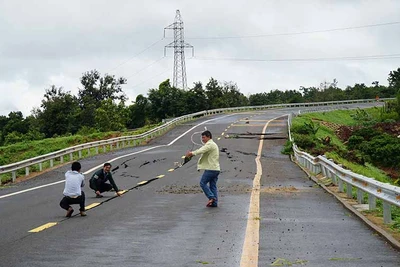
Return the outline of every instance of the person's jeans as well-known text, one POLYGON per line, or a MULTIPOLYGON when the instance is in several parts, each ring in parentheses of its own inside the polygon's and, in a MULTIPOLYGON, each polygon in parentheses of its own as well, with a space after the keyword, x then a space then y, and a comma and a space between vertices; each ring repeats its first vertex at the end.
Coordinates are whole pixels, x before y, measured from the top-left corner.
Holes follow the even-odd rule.
POLYGON ((209 170, 205 170, 202 176, 200 181, 200 185, 205 194, 208 199, 215 199, 214 204, 215 205, 219 204, 218 203, 218 193, 217 186, 218 176, 220 172, 221 171, 209 170))

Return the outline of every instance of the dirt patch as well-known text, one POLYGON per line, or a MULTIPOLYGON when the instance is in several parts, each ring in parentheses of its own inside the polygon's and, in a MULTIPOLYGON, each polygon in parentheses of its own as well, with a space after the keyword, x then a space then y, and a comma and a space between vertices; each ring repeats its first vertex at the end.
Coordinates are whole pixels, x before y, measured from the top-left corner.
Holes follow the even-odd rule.
POLYGON ((277 193, 292 193, 305 192, 309 192, 313 190, 312 188, 297 188, 293 186, 288 186, 286 187, 264 187, 260 189, 260 192, 263 193, 272 193, 270 194, 277 193))
MULTIPOLYGON (((160 190, 156 191, 157 193, 174 194, 203 194, 203 192, 200 186, 198 185, 191 186, 183 185, 170 185, 166 186, 160 190)), ((233 185, 231 186, 224 186, 218 187, 218 189, 219 193, 240 194, 251 192, 251 187, 247 185, 233 185)))

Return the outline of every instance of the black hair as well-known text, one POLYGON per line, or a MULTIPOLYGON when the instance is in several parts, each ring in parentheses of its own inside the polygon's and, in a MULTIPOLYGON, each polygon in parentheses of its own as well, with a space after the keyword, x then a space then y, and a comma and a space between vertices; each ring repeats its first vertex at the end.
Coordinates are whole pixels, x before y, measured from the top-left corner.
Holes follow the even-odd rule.
POLYGON ((212 139, 212 135, 210 131, 207 130, 205 131, 200 135, 205 136, 209 138, 212 139))
POLYGON ((80 171, 81 169, 81 164, 78 162, 73 162, 71 167, 72 171, 80 171))
POLYGON ((113 166, 111 164, 107 162, 106 164, 105 162, 103 167, 111 166, 109 167, 113 166))

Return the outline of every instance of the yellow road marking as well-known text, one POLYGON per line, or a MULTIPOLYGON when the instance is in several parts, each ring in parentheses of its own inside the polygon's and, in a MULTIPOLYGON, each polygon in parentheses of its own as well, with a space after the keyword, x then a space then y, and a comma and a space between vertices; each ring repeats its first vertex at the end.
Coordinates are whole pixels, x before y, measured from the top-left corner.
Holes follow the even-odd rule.
POLYGON ((169 169, 168 172, 173 172, 175 170, 173 169, 169 169))
POLYGON ((27 232, 36 233, 42 231, 53 226, 57 225, 59 223, 55 222, 51 222, 47 223, 43 225, 33 229, 27 232))
POLYGON ((93 203, 85 207, 85 210, 88 210, 93 208, 101 204, 102 203, 93 203))
POLYGON ((220 137, 219 136, 217 140, 220 140, 222 138, 220 137))
POLYGON ((142 181, 138 183, 136 184, 138 185, 142 185, 147 183, 149 181, 142 181))
POLYGON ((183 159, 187 156, 183 156, 181 158, 183 159))
POLYGON ((127 190, 122 190, 118 191, 120 194, 123 194, 127 192, 127 190))
POLYGON ((224 131, 223 133, 220 135, 224 135, 224 131))
MULTIPOLYGON (((250 199, 249 210, 246 231, 244 243, 242 253, 240 265, 242 267, 258 267, 259 242, 259 236, 260 220, 257 218, 260 218, 260 182, 262 174, 262 168, 260 160, 262 154, 263 142, 262 138, 259 143, 258 151, 256 159, 257 171, 253 181, 253 186, 250 199)), ((264 134, 268 125, 271 120, 264 125, 262 132, 264 134)))
POLYGON ((228 129, 223 130, 226 132, 228 129))
POLYGON ((162 178, 166 175, 158 175, 160 176, 156 176, 156 178, 162 178))
POLYGON ((231 126, 226 127, 229 129, 231 126))

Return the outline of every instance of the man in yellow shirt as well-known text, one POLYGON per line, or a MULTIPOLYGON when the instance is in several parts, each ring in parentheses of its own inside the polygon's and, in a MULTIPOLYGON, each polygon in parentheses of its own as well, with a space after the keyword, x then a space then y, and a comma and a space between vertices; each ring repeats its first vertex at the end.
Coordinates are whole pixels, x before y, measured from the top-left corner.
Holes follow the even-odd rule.
POLYGON ((212 136, 211 132, 207 130, 202 133, 201 136, 204 146, 194 151, 189 151, 185 156, 190 158, 190 157, 198 155, 202 155, 198 161, 197 168, 199 170, 204 170, 203 174, 200 181, 200 185, 205 194, 209 200, 206 207, 218 207, 218 193, 217 186, 218 176, 220 172, 219 155, 219 149, 216 143, 212 140, 212 136))

